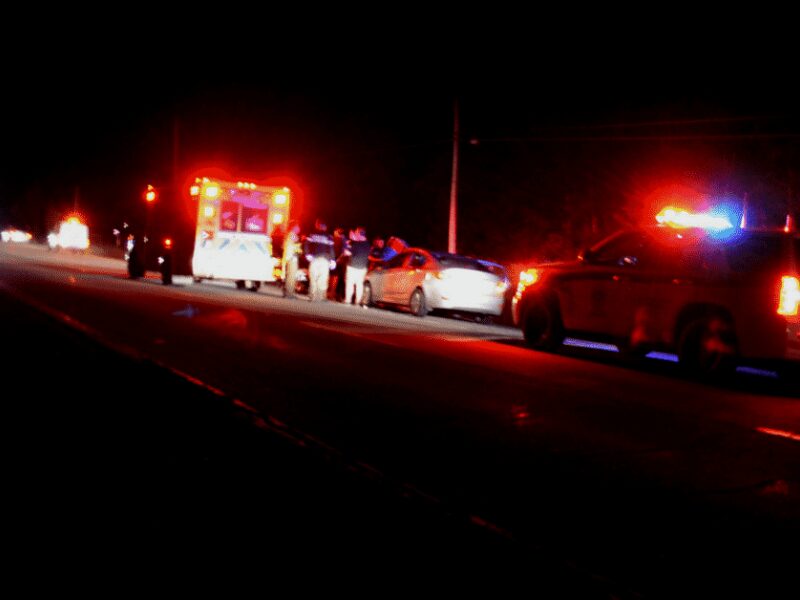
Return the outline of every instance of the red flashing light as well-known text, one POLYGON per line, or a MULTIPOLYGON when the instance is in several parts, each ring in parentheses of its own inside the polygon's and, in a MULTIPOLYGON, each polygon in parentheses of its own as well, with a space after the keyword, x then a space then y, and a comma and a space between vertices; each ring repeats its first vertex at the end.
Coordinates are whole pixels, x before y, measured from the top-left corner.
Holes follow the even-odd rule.
POLYGON ((777 313, 784 316, 797 316, 800 311, 800 278, 793 276, 783 276, 781 280, 781 286, 777 313))
POLYGON ((157 194, 155 189, 152 185, 148 184, 145 193, 145 199, 148 203, 152 203, 156 200, 157 194))

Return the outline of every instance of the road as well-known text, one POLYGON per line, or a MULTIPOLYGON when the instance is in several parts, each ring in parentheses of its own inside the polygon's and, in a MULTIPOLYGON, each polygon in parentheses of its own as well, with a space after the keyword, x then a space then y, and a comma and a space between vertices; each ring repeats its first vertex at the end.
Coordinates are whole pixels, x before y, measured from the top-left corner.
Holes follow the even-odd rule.
POLYGON ((272 288, 253 293, 213 284, 162 286, 154 276, 143 281, 127 281, 122 260, 51 254, 36 245, 0 247, 0 291, 70 323, 121 352, 147 356, 173 372, 247 409, 259 422, 406 494, 423 498, 477 526, 605 582, 619 597, 683 597, 751 588, 762 597, 777 595, 800 560, 796 539, 800 529, 800 403, 792 385, 743 375, 724 386, 684 379, 670 364, 632 366, 575 350, 546 355, 524 348, 517 330, 431 316, 420 319, 398 312, 284 299, 272 288))

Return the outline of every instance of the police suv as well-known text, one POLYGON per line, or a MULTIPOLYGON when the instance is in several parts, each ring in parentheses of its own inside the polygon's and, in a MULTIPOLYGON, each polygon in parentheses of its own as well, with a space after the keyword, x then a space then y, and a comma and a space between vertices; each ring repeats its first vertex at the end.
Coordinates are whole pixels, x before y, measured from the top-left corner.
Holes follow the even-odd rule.
POLYGON ((655 350, 675 352, 681 365, 698 372, 712 372, 735 366, 739 361, 800 362, 800 266, 800 236, 786 228, 779 230, 749 230, 733 227, 727 219, 670 208, 658 214, 658 225, 619 231, 587 250, 575 262, 539 265, 522 273, 512 304, 513 321, 522 329, 527 344, 537 349, 554 350, 569 336, 614 343, 623 350, 642 355, 655 350))

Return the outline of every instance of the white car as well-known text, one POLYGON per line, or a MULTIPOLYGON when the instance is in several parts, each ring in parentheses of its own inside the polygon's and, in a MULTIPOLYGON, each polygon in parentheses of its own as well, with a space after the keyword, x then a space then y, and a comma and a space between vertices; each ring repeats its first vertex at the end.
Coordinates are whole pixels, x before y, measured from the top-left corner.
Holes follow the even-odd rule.
POLYGON ((415 316, 423 316, 433 310, 443 310, 459 313, 468 313, 488 317, 496 317, 502 314, 506 292, 510 284, 505 268, 493 262, 470 257, 442 252, 432 252, 419 248, 408 248, 399 254, 368 272, 364 286, 363 305, 388 304, 406 308, 415 316))

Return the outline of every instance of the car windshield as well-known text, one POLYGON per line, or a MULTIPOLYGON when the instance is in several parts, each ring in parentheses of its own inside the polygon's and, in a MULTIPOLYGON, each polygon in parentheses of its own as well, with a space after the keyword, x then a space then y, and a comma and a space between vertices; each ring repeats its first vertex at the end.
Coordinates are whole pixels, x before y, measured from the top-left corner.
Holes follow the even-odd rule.
POLYGON ((769 275, 780 269, 793 270, 800 255, 800 239, 777 232, 738 231, 727 237, 717 238, 698 230, 680 230, 655 228, 618 232, 594 246, 587 257, 590 263, 600 265, 635 265, 641 268, 702 270, 714 275, 731 272, 742 275, 761 273, 769 275))
POLYGON ((731 240, 726 243, 726 256, 731 269, 737 272, 750 273, 767 270, 791 268, 792 264, 797 265, 796 261, 800 254, 800 239, 778 234, 760 234, 756 233, 731 240))
POLYGON ((431 253, 441 266, 442 269, 456 268, 473 270, 491 273, 500 277, 505 277, 505 270, 502 266, 492 263, 456 254, 442 253, 431 253))

